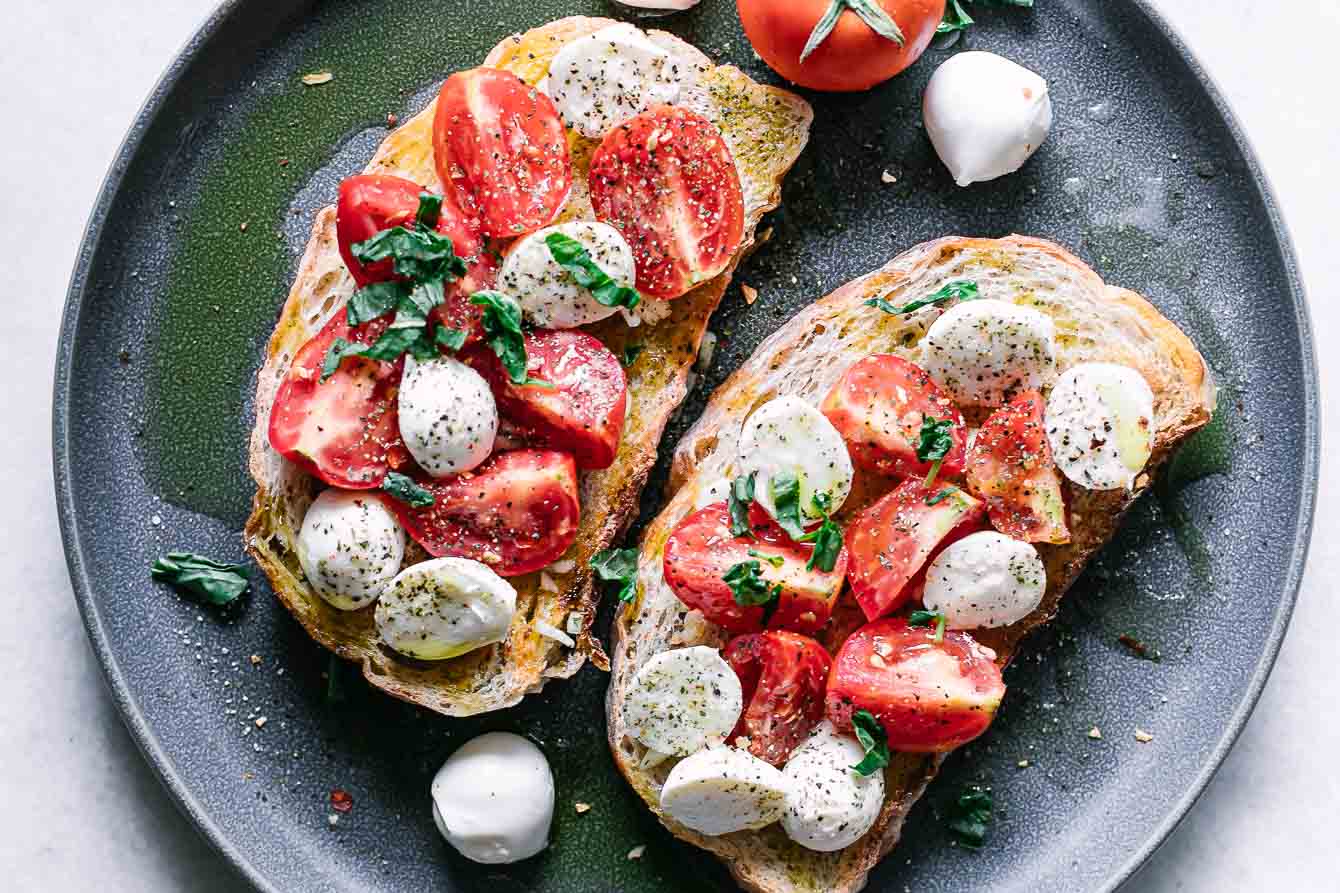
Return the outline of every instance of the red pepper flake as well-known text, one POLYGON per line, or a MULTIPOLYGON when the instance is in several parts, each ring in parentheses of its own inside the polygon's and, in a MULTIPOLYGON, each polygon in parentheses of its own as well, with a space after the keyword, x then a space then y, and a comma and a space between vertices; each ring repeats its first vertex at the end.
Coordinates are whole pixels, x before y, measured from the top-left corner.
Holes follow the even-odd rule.
POLYGON ((353 807, 353 798, 347 791, 338 788, 332 790, 330 794, 330 803, 333 810, 338 813, 349 813, 353 807))

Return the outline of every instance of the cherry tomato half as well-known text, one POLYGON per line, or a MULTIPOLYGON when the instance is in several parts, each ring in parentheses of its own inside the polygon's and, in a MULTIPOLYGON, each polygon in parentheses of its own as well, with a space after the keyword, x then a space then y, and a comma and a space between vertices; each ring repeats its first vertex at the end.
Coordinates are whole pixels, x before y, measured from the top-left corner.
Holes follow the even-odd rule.
POLYGON ((795 748, 802 743, 824 715, 826 686, 831 666, 831 657, 817 641, 785 630, 735 637, 721 653, 740 678, 746 707, 729 740, 745 735, 750 739, 749 752, 777 767, 783 766, 795 748))
POLYGON ((866 709, 884 726, 890 750, 907 752, 938 752, 950 750, 979 736, 989 727, 1006 689, 994 653, 961 631, 946 631, 942 642, 934 642, 934 627, 910 627, 904 617, 882 619, 862 627, 845 641, 834 659, 827 690, 826 714, 839 730, 851 731, 853 712, 866 709))
POLYGON ((1060 477, 1054 464, 1044 425, 1045 402, 1040 392, 1028 391, 1019 394, 1007 404, 994 412, 981 427, 968 454, 966 479, 969 488, 985 500, 992 523, 1001 533, 1028 542, 1065 543, 1070 539, 1060 477))

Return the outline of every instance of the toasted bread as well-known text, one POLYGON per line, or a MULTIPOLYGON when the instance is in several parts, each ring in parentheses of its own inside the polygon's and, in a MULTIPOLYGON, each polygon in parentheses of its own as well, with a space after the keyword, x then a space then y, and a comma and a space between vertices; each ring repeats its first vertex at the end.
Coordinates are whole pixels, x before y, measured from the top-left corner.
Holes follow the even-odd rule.
MULTIPOLYGON (((1179 442, 1209 421, 1214 405, 1214 385, 1205 362, 1187 337, 1138 294, 1106 284, 1078 258, 1050 242, 1016 236, 998 240, 947 237, 912 248, 879 270, 845 285, 800 313, 760 345, 751 358, 720 387, 675 452, 666 507, 645 532, 640 546, 638 598, 616 617, 612 646, 613 667, 607 701, 609 742, 617 764, 636 791, 674 834, 721 857, 744 889, 766 893, 851 893, 863 888, 868 872, 897 842, 904 819, 938 769, 943 756, 897 753, 885 773, 886 801, 876 824, 860 841, 837 853, 817 853, 791 842, 779 826, 716 837, 703 837, 659 812, 659 793, 671 764, 648 767, 644 748, 628 736, 621 705, 638 668, 655 654, 673 647, 725 644, 729 635, 686 608, 662 580, 662 550, 671 531, 692 509, 701 489, 729 474, 745 419, 755 407, 778 395, 795 395, 817 404, 852 363, 873 353, 897 353, 915 361, 920 337, 943 310, 930 307, 906 316, 887 315, 863 303, 880 296, 898 304, 929 294, 950 279, 975 279, 983 295, 1035 307, 1055 319, 1060 369, 1085 361, 1111 361, 1139 369, 1154 391, 1156 436, 1153 457, 1132 491, 1088 491, 1065 482, 1072 540, 1068 545, 1038 545, 1047 570, 1048 587, 1042 605, 1023 621, 1004 628, 974 631, 974 636, 995 651, 1002 666, 1014 656, 1021 638, 1055 616, 1061 598, 1093 554, 1112 538, 1125 511, 1151 483, 1151 476, 1179 442)), ((820 638, 831 651, 865 620, 846 596, 820 638)), ((844 524, 890 487, 860 474, 838 518, 844 524)))
MULTIPOLYGON (((779 204, 782 179, 805 146, 812 115, 809 105, 788 92, 755 83, 733 66, 715 66, 704 54, 675 36, 653 30, 650 37, 673 54, 686 78, 681 102, 718 125, 739 167, 745 206, 745 238, 729 269, 673 302, 647 301, 640 308, 642 325, 632 329, 618 316, 587 328, 616 353, 635 342, 644 349, 628 372, 630 408, 614 466, 580 475, 581 522, 577 540, 556 569, 513 578, 519 604, 506 642, 451 660, 433 663, 406 660, 380 643, 371 610, 337 611, 321 599, 303 577, 295 550, 300 523, 318 488, 317 482, 278 455, 268 444, 268 418, 279 385, 297 351, 347 300, 355 286, 338 253, 334 207, 320 211, 292 288, 270 340, 257 378, 256 421, 250 444, 250 469, 258 488, 245 531, 245 543, 280 598, 315 640, 347 659, 357 661, 369 682, 397 697, 449 715, 469 715, 511 706, 552 679, 570 677, 588 657, 603 668, 609 663, 590 629, 598 596, 588 564, 590 556, 618 539, 634 515, 666 421, 685 396, 687 376, 708 322, 730 280, 733 267, 752 248, 755 229, 762 215, 779 204), (571 611, 580 614, 583 627, 573 650, 536 630, 538 620, 562 630, 571 611)), ((503 40, 484 60, 485 65, 509 70, 534 86, 542 79, 555 52, 567 42, 614 23, 608 19, 573 16, 503 40)), ((428 186, 438 186, 431 143, 435 101, 388 136, 366 170, 397 175, 428 186)), ((586 193, 586 167, 596 143, 570 135, 575 187, 560 219, 594 219, 586 193)))

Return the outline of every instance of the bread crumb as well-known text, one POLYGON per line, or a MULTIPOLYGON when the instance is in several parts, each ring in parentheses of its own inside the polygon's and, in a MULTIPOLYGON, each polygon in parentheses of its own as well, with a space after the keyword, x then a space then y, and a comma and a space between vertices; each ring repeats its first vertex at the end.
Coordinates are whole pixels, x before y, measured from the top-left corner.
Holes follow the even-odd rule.
POLYGON ((758 291, 747 284, 741 283, 741 290, 747 304, 752 305, 758 299, 758 291))
POLYGON ((636 861, 641 859, 646 849, 646 845, 640 845, 633 847, 628 853, 626 858, 630 861, 636 861))
POLYGON ((264 727, 268 720, 266 716, 261 716, 254 719, 254 724, 258 729, 264 727))
POLYGON ((1096 740, 1100 740, 1102 736, 1100 729, 1094 725, 1088 733, 1088 738, 1096 740))
POLYGON ((252 654, 249 659, 251 664, 255 666, 261 665, 262 659, 258 654, 252 654))
POLYGON ((886 169, 882 171, 881 178, 882 182, 886 184, 893 184, 897 182, 897 178, 886 169))
POLYGON ((583 814, 591 810, 591 804, 583 802, 578 802, 574 804, 575 811, 579 814, 583 814))
POLYGON ((1153 735, 1138 728, 1136 728, 1134 732, 1134 736, 1137 741, 1141 743, 1148 743, 1155 739, 1153 735))
POLYGON ((309 86, 314 86, 324 84, 333 80, 333 73, 329 71, 320 71, 303 75, 301 79, 303 84, 309 86))
POLYGON ((1030 761, 1027 759, 1022 759, 1017 762, 1017 767, 1022 769, 1023 768, 1028 768, 1030 765, 1030 761))

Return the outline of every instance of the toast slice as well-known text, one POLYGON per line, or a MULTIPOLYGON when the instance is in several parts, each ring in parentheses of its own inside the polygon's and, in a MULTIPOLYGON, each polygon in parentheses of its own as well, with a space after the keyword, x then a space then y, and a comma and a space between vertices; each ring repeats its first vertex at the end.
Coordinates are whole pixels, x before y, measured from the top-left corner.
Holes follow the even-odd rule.
MULTIPOLYGON (((1010 627, 973 631, 974 637, 995 651, 1002 667, 1014 654, 1022 637, 1054 617, 1061 598, 1093 554, 1111 539, 1125 511, 1151 483, 1152 475, 1180 441, 1210 421, 1216 392, 1207 365, 1189 339, 1137 293, 1105 284, 1096 273, 1062 247, 1037 239, 1014 236, 1001 240, 948 237, 913 247, 879 270, 846 284, 797 315, 760 345, 751 358, 722 385, 674 453, 668 505, 644 533, 639 553, 639 597, 616 617, 612 646, 613 667, 607 702, 609 744, 620 770, 655 813, 670 764, 645 766, 645 748, 627 735, 621 706, 638 668, 659 651, 691 645, 723 646, 730 636, 681 603, 661 577, 662 550, 674 526, 692 510, 700 489, 729 474, 744 421, 754 408, 779 395, 795 395, 817 404, 850 365, 869 354, 893 352, 915 361, 920 338, 942 311, 931 306, 908 316, 888 315, 863 304, 869 297, 884 297, 897 305, 930 293, 950 279, 975 279, 983 296, 1034 306, 1056 320, 1059 369, 1086 361, 1116 362, 1139 369, 1154 391, 1156 437, 1153 456, 1133 491, 1088 491, 1064 481, 1073 541, 1061 546, 1037 544, 1047 570, 1047 592, 1038 610, 1010 627)), ((886 800, 876 824, 860 841, 837 853, 818 853, 793 844, 778 825, 714 838, 697 834, 661 814, 661 821, 676 835, 721 857, 743 888, 761 893, 852 893, 863 888, 869 871, 897 842, 904 819, 938 769, 943 756, 896 753, 885 774, 886 800)), ((819 640, 832 651, 864 620, 851 598, 844 598, 819 640)), ((843 524, 883 494, 860 474, 838 518, 843 524)))
MULTIPOLYGON (((716 123, 734 156, 741 177, 746 215, 744 240, 729 270, 672 302, 646 301, 640 306, 641 324, 634 329, 617 316, 586 328, 619 355, 627 345, 638 344, 643 350, 628 372, 630 408, 615 464, 580 476, 581 522, 576 542, 560 562, 545 571, 510 579, 519 596, 507 642, 434 664, 399 657, 380 643, 371 610, 344 612, 328 606, 304 579, 295 550, 300 523, 318 488, 317 482, 279 456, 268 444, 268 418, 279 385, 297 351, 347 300, 355 286, 338 253, 333 206, 319 212, 296 278, 270 340, 256 384, 256 421, 250 444, 250 470, 258 489, 244 535, 247 549, 267 575, 278 596, 314 639, 347 660, 357 661, 369 682, 393 695, 447 715, 469 715, 511 706, 552 678, 570 678, 588 657, 604 669, 609 665, 598 639, 589 633, 598 597, 588 564, 590 555, 614 542, 630 524, 667 420, 686 395, 686 381, 709 319, 727 287, 735 265, 752 248, 758 220, 780 202, 782 180, 806 144, 812 113, 807 103, 787 91, 756 84, 735 67, 714 65, 703 53, 673 35, 652 30, 650 37, 673 54, 686 76, 681 102, 716 123), (581 615, 581 631, 574 649, 538 631, 536 623, 564 630, 571 611, 581 615)), ((541 82, 556 51, 568 42, 611 24, 614 20, 573 16, 504 39, 482 63, 511 71, 532 85, 541 82)), ((365 171, 397 175, 431 187, 437 185, 432 146, 433 102, 386 138, 365 171)), ((586 169, 597 142, 569 135, 575 177, 572 194, 560 219, 594 219, 586 192, 586 169)), ((407 563, 425 558, 411 543, 407 563)))

